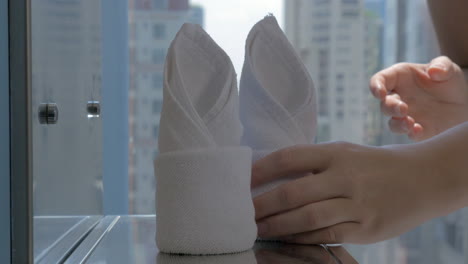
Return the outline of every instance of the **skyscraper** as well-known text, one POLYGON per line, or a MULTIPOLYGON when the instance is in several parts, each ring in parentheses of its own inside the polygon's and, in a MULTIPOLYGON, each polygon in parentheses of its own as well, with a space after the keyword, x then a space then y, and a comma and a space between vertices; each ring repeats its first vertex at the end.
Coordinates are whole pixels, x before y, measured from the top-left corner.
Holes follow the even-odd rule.
MULTIPOLYGON (((365 79, 368 80, 377 72, 381 70, 382 66, 382 50, 383 28, 383 19, 380 14, 375 11, 370 10, 366 8, 364 18, 365 16, 365 22, 364 26, 365 30, 365 43, 364 47, 365 51, 365 55, 364 59, 366 72, 365 79)), ((383 125, 382 120, 383 116, 380 110, 380 102, 372 96, 371 92, 367 92, 366 100, 366 104, 368 108, 366 112, 365 131, 365 143, 371 145, 379 145, 382 139, 383 125)), ((378 9, 374 0, 373 10, 378 9)))
POLYGON ((129 169, 130 201, 129 212, 135 214, 145 214, 154 213, 155 209, 154 198, 155 185, 153 167, 153 162, 158 150, 157 142, 162 101, 163 71, 167 49, 181 26, 185 22, 195 23, 203 25, 203 8, 189 6, 188 0, 137 0, 130 11, 130 79, 129 112, 130 139, 129 152, 129 169))
POLYGON ((362 0, 296 0, 294 1, 285 1, 285 28, 286 34, 299 53, 310 73, 317 89, 319 110, 318 123, 318 141, 341 140, 357 143, 364 143, 364 131, 366 104, 367 86, 365 79, 364 48, 364 16, 362 10, 362 0))

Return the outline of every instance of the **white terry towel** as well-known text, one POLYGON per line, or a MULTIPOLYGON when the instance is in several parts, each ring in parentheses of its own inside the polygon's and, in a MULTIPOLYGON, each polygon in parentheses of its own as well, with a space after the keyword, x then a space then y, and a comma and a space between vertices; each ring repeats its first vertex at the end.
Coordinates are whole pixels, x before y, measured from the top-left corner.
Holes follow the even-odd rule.
POLYGON ((251 148, 239 145, 243 129, 239 117, 239 107, 236 75, 230 59, 220 47, 198 25, 184 24, 173 41, 168 51, 164 73, 163 104, 160 123, 159 148, 160 154, 155 161, 156 189, 156 240, 159 250, 166 253, 195 254, 200 255, 229 253, 245 251, 253 246, 257 232, 254 217, 254 210, 250 192, 250 178, 252 159, 251 148))
MULTIPOLYGON (((306 68, 280 28, 274 16, 267 16, 253 27, 248 36, 246 43, 244 64, 240 84, 240 117, 245 129, 242 139, 242 144, 252 147, 254 161, 278 149, 298 144, 309 144, 314 142, 317 119, 317 111, 314 85, 306 68)), ((253 190, 254 197, 266 191, 271 190, 286 180, 281 180, 253 190)))

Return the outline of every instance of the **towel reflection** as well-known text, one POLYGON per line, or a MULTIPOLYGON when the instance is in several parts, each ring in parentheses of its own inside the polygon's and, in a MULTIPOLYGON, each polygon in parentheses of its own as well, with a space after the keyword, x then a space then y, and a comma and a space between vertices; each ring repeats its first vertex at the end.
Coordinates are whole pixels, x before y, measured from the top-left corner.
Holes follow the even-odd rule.
POLYGON ((281 264, 285 263, 290 264, 357 264, 357 261, 342 247, 328 247, 305 245, 286 244, 273 242, 257 242, 252 250, 235 254, 216 255, 206 256, 178 255, 158 253, 156 264, 216 264, 220 263, 225 264, 281 264))

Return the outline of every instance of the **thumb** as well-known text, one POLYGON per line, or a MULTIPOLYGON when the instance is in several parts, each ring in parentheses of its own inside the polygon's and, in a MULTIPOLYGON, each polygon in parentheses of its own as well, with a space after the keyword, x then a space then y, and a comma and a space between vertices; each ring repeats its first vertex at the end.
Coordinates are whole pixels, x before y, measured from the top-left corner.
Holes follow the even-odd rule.
POLYGON ((454 72, 453 62, 447 57, 445 56, 441 56, 434 59, 428 64, 427 71, 428 74, 433 81, 442 82, 449 80, 452 76, 454 72))

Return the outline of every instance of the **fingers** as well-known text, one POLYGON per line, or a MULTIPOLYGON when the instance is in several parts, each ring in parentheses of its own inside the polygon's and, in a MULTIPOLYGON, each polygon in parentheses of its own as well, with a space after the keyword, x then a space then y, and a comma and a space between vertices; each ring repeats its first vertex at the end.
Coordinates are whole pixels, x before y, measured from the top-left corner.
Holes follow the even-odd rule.
POLYGON ((428 64, 427 71, 428 74, 433 81, 441 82, 449 80, 453 75, 455 71, 454 67, 454 63, 447 57, 445 56, 441 56, 434 59, 428 64))
POLYGON ((392 132, 402 134, 406 134, 411 132, 415 124, 414 118, 407 116, 403 118, 391 118, 388 123, 389 127, 392 132))
POLYGON ((404 118, 392 118, 390 119, 388 124, 391 131, 395 133, 402 134, 407 134, 410 139, 414 141, 420 141, 424 139, 425 139, 424 134, 424 129, 422 125, 418 123, 416 123, 414 119, 408 116, 404 118))
POLYGON ((408 134, 409 138, 414 141, 420 141, 424 139, 425 139, 423 135, 424 135, 424 129, 420 124, 416 123, 413 127, 411 131, 408 134))
POLYGON ((391 92, 395 89, 397 85, 398 77, 403 72, 407 70, 407 64, 401 63, 400 64, 396 64, 375 74, 370 81, 370 89, 373 95, 378 99, 382 101, 384 100, 386 95, 391 92))
POLYGON ((371 78, 369 88, 374 97, 380 100, 384 100, 385 96, 387 95, 387 91, 383 84, 384 81, 382 76, 379 76, 375 75, 371 78))
POLYGON ((326 146, 326 144, 316 144, 314 145, 302 145, 286 148, 275 152, 261 159, 254 164, 252 170, 252 187, 256 187, 263 184, 278 178, 287 176, 291 176, 291 174, 313 172, 322 170, 328 166, 328 163, 331 159, 331 155, 330 151, 326 146))
POLYGON ((333 244, 349 242, 353 242, 354 235, 360 227, 360 224, 355 222, 345 222, 347 223, 342 223, 322 229, 304 233, 291 236, 286 240, 289 242, 301 244, 333 244))
POLYGON ((262 194, 254 199, 255 217, 257 220, 276 214, 303 206, 312 203, 337 197, 345 196, 345 192, 349 190, 343 182, 336 177, 332 177, 324 173, 306 176, 284 184, 267 193, 262 194))
POLYGON ((280 214, 269 217, 258 223, 258 235, 265 238, 270 237, 280 237, 293 234, 297 234, 316 230, 335 225, 340 223, 347 222, 357 221, 359 214, 351 200, 346 198, 337 198, 315 203, 312 203, 302 207, 280 214))
POLYGON ((395 117, 403 117, 407 116, 408 112, 408 105, 402 101, 399 95, 397 94, 392 94, 385 96, 384 100, 381 103, 381 110, 385 115, 395 117))

